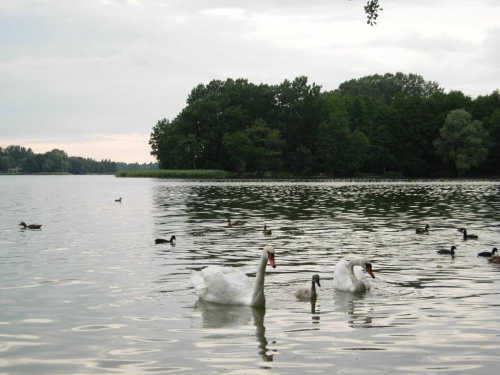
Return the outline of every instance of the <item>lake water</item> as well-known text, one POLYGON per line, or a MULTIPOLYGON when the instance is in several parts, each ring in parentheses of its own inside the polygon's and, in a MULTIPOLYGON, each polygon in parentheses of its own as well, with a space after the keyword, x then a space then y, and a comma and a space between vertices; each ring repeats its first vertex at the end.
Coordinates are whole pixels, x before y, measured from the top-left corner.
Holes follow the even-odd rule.
POLYGON ((0 374, 164 374, 168 373, 207 374, 429 374, 497 374, 500 363, 500 266, 476 256, 478 252, 500 247, 500 185, 499 181, 412 181, 384 182, 334 181, 193 181, 146 179, 121 179, 110 176, 0 176, 0 374), (240 267, 253 279, 262 247, 267 244, 275 246, 277 269, 267 268, 265 289, 267 304, 265 309, 200 303, 190 280, 189 271, 213 264, 240 267), (341 257, 370 256, 376 278, 371 280, 372 290, 362 295, 333 290, 333 269, 341 257), (294 290, 309 286, 314 272, 322 276, 316 304, 296 300, 294 290), (435 250, 457 246, 457 256, 438 255, 435 250), (463 240, 458 227, 480 236, 478 240, 463 240), (44 224, 41 230, 23 230, 19 222, 44 224), (177 243, 156 245, 155 238, 167 238, 175 234, 177 243), (245 220, 245 226, 227 228, 226 219, 245 220), (428 235, 415 235, 415 227, 432 226, 428 235), (262 235, 264 224, 274 232, 269 236, 262 235))

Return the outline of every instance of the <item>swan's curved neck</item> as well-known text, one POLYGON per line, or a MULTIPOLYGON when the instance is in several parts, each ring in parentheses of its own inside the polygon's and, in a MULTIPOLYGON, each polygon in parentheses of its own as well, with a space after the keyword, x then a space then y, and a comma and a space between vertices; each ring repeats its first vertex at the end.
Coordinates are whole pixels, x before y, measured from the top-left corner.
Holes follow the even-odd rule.
POLYGON ((316 298, 317 294, 315 286, 315 282, 313 279, 311 286, 311 298, 316 298))
POLYGON ((263 252, 261 259, 256 276, 255 284, 251 304, 253 306, 265 306, 264 284, 265 278, 265 274, 266 266, 268 261, 267 256, 267 252, 263 252))
POLYGON ((356 290, 357 291, 362 292, 366 291, 366 286, 363 282, 358 279, 354 272, 354 267, 357 266, 362 266, 360 265, 358 260, 353 260, 351 261, 350 261, 348 266, 350 279, 356 290))

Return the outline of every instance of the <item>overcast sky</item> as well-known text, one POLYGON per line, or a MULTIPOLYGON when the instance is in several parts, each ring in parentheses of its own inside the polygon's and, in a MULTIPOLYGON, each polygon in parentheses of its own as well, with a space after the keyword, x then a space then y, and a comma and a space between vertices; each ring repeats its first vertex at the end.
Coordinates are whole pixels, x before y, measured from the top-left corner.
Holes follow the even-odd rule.
POLYGON ((153 161, 148 143, 151 130, 159 119, 174 119, 184 107, 188 95, 195 86, 216 79, 245 78, 254 83, 277 84, 303 75, 326 91, 336 89, 342 82, 369 75, 401 72, 421 75, 426 80, 436 81, 445 91, 458 90, 472 97, 487 95, 500 88, 500 0, 380 0, 382 10, 376 26, 368 26, 363 8, 365 0, 0 0, 0 146, 19 145, 31 148, 37 154, 58 148, 73 156, 141 163, 153 161))

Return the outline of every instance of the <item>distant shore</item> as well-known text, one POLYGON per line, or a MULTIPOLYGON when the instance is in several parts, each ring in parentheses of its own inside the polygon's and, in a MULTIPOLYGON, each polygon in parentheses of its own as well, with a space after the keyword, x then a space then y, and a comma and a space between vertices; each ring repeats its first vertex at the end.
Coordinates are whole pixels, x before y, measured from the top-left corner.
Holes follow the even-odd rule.
MULTIPOLYGON (((383 175, 367 174, 360 174, 356 176, 331 176, 326 174, 314 175, 296 175, 286 172, 246 173, 242 174, 221 170, 170 170, 156 169, 152 170, 142 169, 131 169, 113 173, 91 173, 82 175, 114 175, 115 177, 130 178, 151 178, 174 179, 229 179, 260 180, 265 179, 316 180, 334 179, 343 180, 436 180, 453 180, 457 179, 486 180, 498 180, 500 176, 465 176, 461 177, 455 176, 430 176, 417 178, 413 178, 404 177, 401 173, 393 172, 389 172, 383 175)), ((26 173, 4 173, 0 172, 0 177, 5 176, 25 176, 36 175, 57 176, 66 175, 70 176, 75 174, 64 172, 26 173)))
POLYGON ((222 170, 165 170, 161 169, 153 170, 140 170, 137 169, 133 170, 125 170, 115 173, 115 177, 139 177, 162 178, 180 178, 187 179, 185 178, 206 179, 225 179, 233 177, 232 173, 222 170))
POLYGON ((126 170, 115 173, 115 177, 143 177, 160 178, 183 179, 324 179, 329 177, 325 175, 309 176, 304 176, 294 175, 287 172, 276 172, 254 173, 249 173, 239 174, 235 172, 232 172, 221 170, 160 170, 126 170))
POLYGON ((430 180, 470 179, 479 180, 498 180, 499 176, 467 176, 463 177, 453 176, 438 176, 415 178, 406 178, 401 173, 395 172, 389 172, 383 175, 367 174, 362 174, 355 176, 332 176, 324 174, 307 176, 301 175, 294 175, 288 172, 262 173, 246 173, 242 174, 221 170, 165 170, 159 169, 157 170, 126 170, 115 173, 115 177, 120 177, 139 178, 143 177, 152 178, 177 179, 246 179, 250 180, 255 179, 268 179, 315 180, 334 179, 377 180, 417 180, 421 179, 430 180))

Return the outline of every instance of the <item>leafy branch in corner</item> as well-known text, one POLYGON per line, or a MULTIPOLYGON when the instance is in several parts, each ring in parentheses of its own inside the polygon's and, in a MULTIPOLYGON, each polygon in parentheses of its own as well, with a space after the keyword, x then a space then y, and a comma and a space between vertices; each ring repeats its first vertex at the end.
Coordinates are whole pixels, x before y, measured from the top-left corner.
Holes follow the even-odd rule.
POLYGON ((378 12, 383 10, 380 6, 378 0, 369 0, 365 6, 364 7, 365 12, 367 15, 367 24, 372 25, 370 26, 376 25, 376 21, 378 17, 378 12))
POLYGON ((378 12, 383 10, 383 8, 380 8, 380 3, 379 5, 378 0, 369 0, 365 6, 364 7, 365 12, 367 15, 367 24, 369 24, 372 26, 375 24, 378 17, 378 12))

